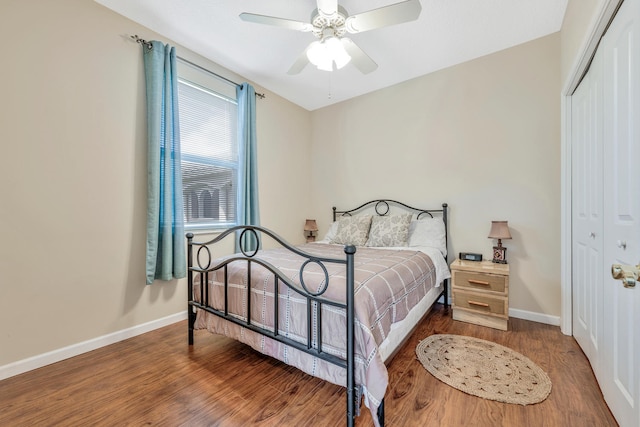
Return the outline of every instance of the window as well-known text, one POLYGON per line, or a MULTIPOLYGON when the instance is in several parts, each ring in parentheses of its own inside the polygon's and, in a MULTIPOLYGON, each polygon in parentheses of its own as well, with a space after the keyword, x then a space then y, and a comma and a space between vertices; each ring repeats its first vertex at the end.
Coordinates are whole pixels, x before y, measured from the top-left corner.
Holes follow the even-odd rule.
POLYGON ((235 99, 235 88, 232 97, 210 87, 221 83, 208 81, 204 73, 180 63, 178 80, 182 167, 182 178, 185 218, 185 229, 208 228, 222 228, 235 225, 237 221, 237 196, 239 159, 237 139, 237 103, 235 99))

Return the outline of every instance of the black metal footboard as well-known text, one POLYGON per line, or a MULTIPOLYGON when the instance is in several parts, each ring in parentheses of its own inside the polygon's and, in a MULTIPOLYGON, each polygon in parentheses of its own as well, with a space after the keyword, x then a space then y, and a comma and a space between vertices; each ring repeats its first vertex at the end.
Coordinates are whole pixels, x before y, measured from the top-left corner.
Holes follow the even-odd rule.
MULTIPOLYGON (((189 345, 193 345, 194 327, 197 309, 208 312, 255 332, 346 369, 347 405, 347 426, 354 426, 358 395, 355 382, 355 325, 354 302, 354 255, 357 249, 353 246, 344 246, 345 259, 321 258, 305 252, 289 244, 270 230, 257 226, 237 226, 227 230, 214 239, 206 242, 194 242, 192 233, 187 233, 188 249, 188 335, 189 345), (232 234, 243 243, 247 232, 254 237, 260 247, 260 239, 267 235, 282 247, 306 259, 300 268, 300 282, 302 289, 271 264, 257 257, 260 249, 246 251, 242 249, 241 253, 225 258, 215 265, 208 245, 214 244, 232 234), (279 334, 279 290, 281 283, 288 287, 306 300, 307 314, 307 343, 302 343, 279 334), (273 330, 256 323, 251 317, 251 264, 260 265, 273 274, 274 284, 273 330), (346 313, 346 360, 323 351, 322 342, 322 324, 320 320, 313 326, 312 316, 321 319, 321 309, 324 304, 344 309, 346 313), (247 284, 246 317, 242 318, 230 313, 228 296, 229 284, 227 272, 230 264, 238 261, 247 263, 247 284), (329 276, 325 264, 340 264, 345 266, 346 288, 346 303, 341 303, 322 297, 329 284, 329 276), (224 301, 222 308, 214 308, 209 301, 209 282, 219 270, 224 278, 224 301), (304 269, 310 264, 316 264, 325 274, 324 287, 315 293, 304 284, 304 269), (199 295, 194 295, 194 278, 200 281, 199 295), (311 339, 316 336, 315 346, 311 339)), ((383 414, 382 407, 378 413, 383 414)))

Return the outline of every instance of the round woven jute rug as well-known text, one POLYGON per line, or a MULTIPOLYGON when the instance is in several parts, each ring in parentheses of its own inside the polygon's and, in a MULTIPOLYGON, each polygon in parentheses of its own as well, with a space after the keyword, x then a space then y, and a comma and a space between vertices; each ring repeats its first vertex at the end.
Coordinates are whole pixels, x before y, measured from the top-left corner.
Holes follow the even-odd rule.
POLYGON ((523 355, 508 348, 489 341, 459 335, 435 334, 421 341, 416 348, 417 357, 424 367, 439 380, 466 393, 487 399, 508 403, 527 405, 541 402, 550 394, 552 385, 548 376, 539 366, 523 355))

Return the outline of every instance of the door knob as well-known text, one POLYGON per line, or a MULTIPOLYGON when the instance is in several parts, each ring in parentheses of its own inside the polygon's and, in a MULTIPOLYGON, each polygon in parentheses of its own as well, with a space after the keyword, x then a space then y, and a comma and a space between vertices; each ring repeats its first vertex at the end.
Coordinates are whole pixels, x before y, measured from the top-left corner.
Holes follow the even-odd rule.
POLYGON ((632 266, 629 265, 613 264, 611 268, 611 273, 613 278, 617 280, 622 280, 624 287, 629 288, 634 288, 638 279, 640 275, 640 265, 632 266))
POLYGON ((625 242, 627 241, 617 240, 616 244, 618 248, 623 248, 621 249, 626 250, 627 243, 625 242))

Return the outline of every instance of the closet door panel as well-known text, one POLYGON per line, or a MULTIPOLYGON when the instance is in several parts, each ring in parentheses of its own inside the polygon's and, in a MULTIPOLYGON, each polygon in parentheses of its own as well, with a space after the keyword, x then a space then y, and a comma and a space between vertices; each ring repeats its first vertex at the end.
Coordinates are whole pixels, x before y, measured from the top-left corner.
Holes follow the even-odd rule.
MULTIPOLYGON (((606 137, 604 156, 604 248, 605 266, 616 264, 636 265, 640 263, 640 170, 638 166, 640 139, 640 0, 626 0, 602 40, 601 45, 604 52, 604 70, 605 76, 604 105, 605 111, 604 130, 606 137)), ((601 360, 602 370, 607 371, 606 379, 600 382, 603 394, 614 415, 621 426, 640 426, 640 284, 633 287, 624 287, 621 281, 613 280, 609 273, 604 283, 603 299, 605 303, 603 345, 606 349, 601 360)))
POLYGON ((603 235, 602 201, 603 185, 602 152, 603 148, 602 131, 602 65, 601 54, 596 54, 588 73, 572 97, 572 227, 573 242, 572 255, 573 334, 596 371, 602 327, 602 299, 598 296, 602 293, 603 259, 602 255, 603 235))

